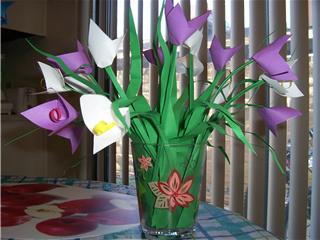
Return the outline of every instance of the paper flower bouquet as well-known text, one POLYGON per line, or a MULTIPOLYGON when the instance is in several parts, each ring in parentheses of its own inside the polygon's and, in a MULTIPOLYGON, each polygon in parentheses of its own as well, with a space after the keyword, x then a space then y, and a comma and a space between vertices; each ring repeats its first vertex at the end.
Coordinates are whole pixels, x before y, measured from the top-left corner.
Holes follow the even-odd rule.
MULTIPOLYGON (((74 121, 82 121, 93 135, 94 143, 94 154, 120 139, 127 133, 131 139, 141 222, 143 230, 150 235, 169 235, 173 236, 190 234, 194 229, 199 203, 199 193, 203 163, 203 154, 209 137, 214 130, 223 135, 227 134, 224 126, 231 129, 235 136, 254 152, 254 148, 247 140, 242 126, 237 122, 231 109, 242 110, 246 107, 260 108, 259 112, 269 129, 275 134, 277 125, 300 114, 297 110, 287 107, 273 107, 269 108, 248 103, 241 104, 237 101, 247 93, 267 84, 282 96, 299 97, 303 95, 294 83, 297 79, 290 66, 278 53, 290 36, 282 36, 255 54, 242 65, 231 71, 225 69, 226 63, 243 47, 224 48, 215 36, 209 50, 216 73, 212 80, 202 79, 210 84, 196 99, 194 95, 194 76, 202 72, 204 64, 197 57, 202 39, 202 25, 206 22, 210 12, 204 14, 191 20, 187 20, 180 5, 173 6, 171 1, 167 0, 163 5, 159 18, 152 49, 141 51, 131 11, 129 13, 129 26, 131 59, 130 70, 130 81, 126 90, 121 87, 111 67, 114 58, 122 41, 122 38, 111 40, 91 19, 89 30, 88 48, 97 66, 105 70, 116 91, 115 96, 109 96, 99 85, 91 74, 93 68, 86 52, 80 43, 76 52, 55 56, 38 49, 29 40, 28 42, 36 51, 47 57, 52 66, 39 62, 46 83, 47 93, 57 93, 57 99, 37 106, 22 113, 22 115, 41 127, 70 140, 73 152, 78 148, 82 129, 74 121), (141 72, 143 55, 149 62, 157 67, 159 75, 159 95, 157 107, 152 108, 145 97, 139 94, 142 78, 141 72), (258 79, 244 79, 236 84, 232 84, 233 76, 242 71, 255 62, 265 73, 258 79), (80 100, 81 113, 77 112, 58 92, 75 91, 81 95, 80 100), (187 74, 189 81, 181 96, 177 97, 177 73, 187 74), (163 14, 165 14, 169 39, 165 41, 161 33, 160 24, 163 14), (182 46, 190 50, 186 56, 178 57, 177 46, 182 46)), ((274 160, 282 172, 283 170, 275 155, 274 160)), ((270 145, 264 143, 273 151, 270 145)), ((224 149, 218 148, 225 154, 224 149)))

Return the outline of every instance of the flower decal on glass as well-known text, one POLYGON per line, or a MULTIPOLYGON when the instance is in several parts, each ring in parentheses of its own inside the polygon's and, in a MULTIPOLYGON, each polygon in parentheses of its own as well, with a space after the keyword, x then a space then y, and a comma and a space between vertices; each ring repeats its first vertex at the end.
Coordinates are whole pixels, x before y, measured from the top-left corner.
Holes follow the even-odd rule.
POLYGON ((169 177, 167 182, 149 182, 149 186, 151 190, 157 198, 155 204, 155 208, 168 208, 172 211, 175 211, 176 207, 179 206, 184 207, 188 207, 190 203, 194 200, 194 196, 188 192, 192 185, 193 181, 193 177, 186 178, 186 182, 182 183, 182 179, 179 173, 175 170, 173 170, 169 177))
POLYGON ((153 166, 151 162, 152 161, 151 157, 140 156, 142 157, 138 158, 138 160, 140 164, 140 168, 143 170, 147 171, 149 167, 152 167, 153 166))

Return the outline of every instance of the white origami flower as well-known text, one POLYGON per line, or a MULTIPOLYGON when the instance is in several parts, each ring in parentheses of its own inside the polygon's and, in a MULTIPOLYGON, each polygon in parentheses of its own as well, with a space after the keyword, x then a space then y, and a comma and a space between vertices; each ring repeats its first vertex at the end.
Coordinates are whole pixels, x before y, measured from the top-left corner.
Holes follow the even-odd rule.
POLYGON ((194 55, 197 55, 200 49, 202 41, 203 35, 203 30, 201 27, 201 29, 194 32, 184 43, 189 49, 190 47, 190 53, 194 55))
MULTIPOLYGON (((267 82, 274 90, 276 92, 280 95, 283 96, 294 98, 301 97, 305 95, 299 90, 299 89, 294 82, 280 82, 271 78, 264 74, 260 76, 260 78, 267 82)), ((292 61, 288 61, 289 66, 292 67, 297 61, 298 60, 294 60, 292 61)))
MULTIPOLYGON (((94 135, 94 141, 93 152, 94 154, 98 152, 106 147, 119 140, 125 135, 126 129, 115 115, 112 108, 112 103, 109 99, 102 95, 92 94, 81 95, 80 101, 81 111, 84 122, 87 127, 94 135)), ((122 115, 125 119, 128 126, 130 126, 130 115, 129 108, 120 108, 119 110, 122 115)))
MULTIPOLYGON (((41 62, 38 62, 39 65, 43 74, 47 90, 42 92, 37 93, 37 94, 46 93, 53 93, 71 91, 71 87, 75 89, 76 90, 86 93, 94 93, 94 90, 82 83, 72 77, 64 77, 61 72, 58 68, 51 67, 51 66, 41 62), (69 85, 69 86, 66 86, 66 82, 69 85)), ((79 74, 83 79, 88 79, 86 80, 91 81, 83 74, 79 74)))
POLYGON ((65 85, 64 78, 60 70, 56 68, 51 67, 51 66, 41 62, 38 62, 39 65, 43 74, 47 90, 40 93, 55 93, 60 92, 71 91, 65 85))
POLYGON ((123 36, 117 39, 112 40, 104 33, 92 19, 90 19, 89 34, 88 43, 88 47, 96 63, 99 68, 104 68, 110 66, 112 63, 117 54, 118 50, 123 39, 123 36))
MULTIPOLYGON (((178 58, 177 57, 176 64, 176 71, 179 73, 183 74, 187 74, 188 72, 189 64, 189 60, 188 55, 185 55, 185 56, 178 58)), ((204 67, 201 61, 195 56, 194 55, 193 62, 193 75, 196 76, 200 74, 204 69, 204 67)))

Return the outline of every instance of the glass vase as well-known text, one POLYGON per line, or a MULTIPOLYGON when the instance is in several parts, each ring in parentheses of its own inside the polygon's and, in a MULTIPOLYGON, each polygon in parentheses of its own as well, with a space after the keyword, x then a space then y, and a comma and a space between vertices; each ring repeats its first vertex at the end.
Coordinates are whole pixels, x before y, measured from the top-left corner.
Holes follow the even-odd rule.
POLYGON ((143 231, 147 238, 155 238, 166 235, 169 239, 185 237, 192 237, 195 230, 196 220, 198 211, 201 180, 203 167, 203 162, 204 144, 200 145, 192 144, 145 144, 132 142, 132 149, 139 210, 141 225, 143 231))

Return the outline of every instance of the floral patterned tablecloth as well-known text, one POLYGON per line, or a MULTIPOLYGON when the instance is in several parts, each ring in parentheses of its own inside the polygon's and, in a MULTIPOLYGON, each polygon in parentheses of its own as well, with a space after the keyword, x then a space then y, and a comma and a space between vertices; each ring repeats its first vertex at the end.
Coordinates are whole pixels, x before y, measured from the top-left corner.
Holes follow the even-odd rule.
MULTIPOLYGON (((64 233, 70 234, 65 239, 142 239, 143 237, 138 221, 138 212, 136 208, 136 201, 134 196, 136 192, 134 187, 95 181, 54 178, 3 176, 1 178, 2 186, 2 193, 4 187, 14 184, 18 187, 30 183, 39 183, 38 188, 43 184, 52 184, 52 186, 62 186, 64 191, 54 203, 50 207, 54 211, 53 205, 58 206, 66 211, 55 217, 59 223, 60 219, 70 219, 76 222, 70 225, 81 223, 86 226, 79 232, 77 228, 73 234, 74 228, 64 233), (112 209, 99 209, 99 199, 107 199, 113 207, 112 209), (72 191, 76 199, 68 199, 63 194, 69 195, 66 190, 72 191), (95 202, 85 202, 80 198, 85 198, 95 202), (91 210, 92 205, 96 206, 97 210, 91 210), (86 209, 86 204, 90 206, 90 210, 86 209), (122 217, 123 214, 129 217, 122 217), (77 207, 73 206, 75 202, 77 207), (73 213, 67 214, 68 211, 73 213)), ((200 207, 197 228, 194 238, 199 239, 276 239, 272 234, 257 226, 251 223, 246 219, 229 211, 215 207, 213 205, 202 203, 200 207)), ((24 222, 18 226, 13 226, 9 220, 3 218, 6 216, 2 209, 2 222, 9 224, 6 226, 2 226, 2 238, 7 239, 14 239, 20 228, 27 224, 31 224, 31 219, 37 219, 37 207, 26 205, 28 215, 19 216, 24 222)), ((52 229, 47 227, 51 224, 57 224, 51 220, 42 220, 35 221, 37 228, 33 228, 33 232, 28 230, 28 234, 39 234, 36 238, 59 239, 63 237, 56 237, 52 236, 52 229)), ((40 193, 49 197, 55 189, 50 188, 49 191, 40 193)), ((27 189, 20 190, 19 194, 26 194, 31 190, 27 189)), ((1 201, 2 208, 3 210, 3 201, 10 199, 10 196, 1 201)), ((19 213, 15 207, 14 218, 19 213)), ((28 199, 23 195, 19 199, 28 199)), ((43 208, 40 213, 43 215, 43 208)), ((10 188, 15 190, 16 192, 17 188, 10 188)), ((51 211, 50 208, 45 211, 51 211)), ((34 197, 32 201, 36 201, 34 197)), ((31 229, 29 225, 27 229, 31 229)), ((14 192, 11 194, 18 194, 14 192)))

